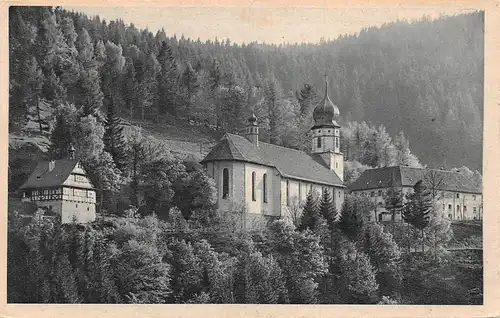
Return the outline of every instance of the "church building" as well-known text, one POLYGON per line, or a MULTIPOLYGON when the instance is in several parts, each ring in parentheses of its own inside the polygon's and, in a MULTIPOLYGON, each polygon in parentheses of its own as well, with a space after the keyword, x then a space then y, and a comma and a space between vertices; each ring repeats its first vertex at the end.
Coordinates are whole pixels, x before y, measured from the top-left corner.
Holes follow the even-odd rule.
POLYGON ((33 202, 40 208, 47 210, 47 213, 53 213, 61 218, 61 223, 70 223, 74 221, 78 223, 83 223, 95 221, 96 216, 96 192, 80 162, 75 157, 75 149, 71 146, 69 150, 68 157, 64 159, 47 161, 40 162, 24 184, 20 187, 23 202, 33 202))
POLYGON ((345 187, 343 183, 343 155, 340 151, 340 127, 337 122, 339 117, 339 108, 333 104, 328 95, 328 85, 326 81, 324 97, 314 110, 313 114, 314 124, 311 130, 311 153, 304 152, 259 141, 259 129, 257 118, 253 114, 248 120, 245 137, 227 133, 212 149, 202 162, 209 176, 214 178, 217 190, 217 205, 219 210, 230 212, 245 211, 245 223, 268 218, 279 218, 298 210, 299 204, 304 202, 309 192, 315 192, 319 196, 327 189, 332 196, 335 205, 339 211, 344 200, 345 187))

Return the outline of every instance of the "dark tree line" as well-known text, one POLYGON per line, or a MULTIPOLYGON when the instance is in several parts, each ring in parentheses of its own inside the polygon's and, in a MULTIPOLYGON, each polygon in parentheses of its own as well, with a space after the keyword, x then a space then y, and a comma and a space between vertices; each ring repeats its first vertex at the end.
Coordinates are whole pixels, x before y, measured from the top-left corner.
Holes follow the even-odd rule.
POLYGON ((211 124, 236 133, 251 111, 255 111, 266 129, 263 138, 288 146, 297 146, 297 132, 290 128, 290 117, 296 124, 321 93, 323 74, 327 73, 330 79, 330 97, 339 106, 344 126, 349 121, 368 121, 388 127, 388 134, 395 135, 402 130, 412 144, 413 152, 424 161, 455 166, 469 165, 476 170, 481 168, 483 89, 483 12, 433 19, 424 18, 415 24, 402 20, 379 27, 364 28, 357 34, 340 36, 336 39, 318 44, 298 44, 276 45, 252 43, 239 45, 226 41, 203 41, 170 35, 164 29, 154 33, 125 24, 123 20, 107 21, 58 8, 40 7, 11 7, 9 12, 10 70, 10 123, 14 129, 30 117, 38 120, 40 130, 48 129, 39 116, 42 101, 48 101, 53 105, 68 101, 82 108, 84 116, 100 109, 104 114, 109 102, 115 105, 117 115, 125 118, 159 120, 164 116, 184 117, 199 120, 207 119, 211 124))

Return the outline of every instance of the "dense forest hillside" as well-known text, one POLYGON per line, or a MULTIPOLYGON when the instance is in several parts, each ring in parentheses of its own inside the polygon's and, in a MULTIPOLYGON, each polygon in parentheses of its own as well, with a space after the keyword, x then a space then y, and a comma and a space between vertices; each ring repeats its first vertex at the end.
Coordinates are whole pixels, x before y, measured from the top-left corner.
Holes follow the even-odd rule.
MULTIPOLYGON (((340 107, 343 127, 348 127, 350 122, 366 121, 376 127, 383 125, 391 137, 403 131, 420 163, 435 166, 468 166, 474 170, 482 168, 483 85, 483 11, 433 20, 425 18, 416 23, 401 21, 362 30, 357 34, 344 36, 317 44, 273 45, 253 43, 239 45, 226 41, 205 41, 177 37, 163 30, 154 34, 147 30, 141 30, 122 21, 106 21, 57 8, 41 7, 10 7, 10 131, 21 130, 29 114, 36 118, 39 100, 48 100, 55 106, 67 102, 75 104, 85 115, 99 110, 104 114, 111 103, 122 118, 159 120, 171 116, 206 122, 232 132, 238 132, 250 112, 254 111, 265 129, 262 138, 271 142, 297 148, 307 148, 302 137, 307 130, 313 98, 323 92, 323 75, 328 74, 330 98, 340 107)), ((40 120, 40 131, 51 130, 50 123, 40 120)))

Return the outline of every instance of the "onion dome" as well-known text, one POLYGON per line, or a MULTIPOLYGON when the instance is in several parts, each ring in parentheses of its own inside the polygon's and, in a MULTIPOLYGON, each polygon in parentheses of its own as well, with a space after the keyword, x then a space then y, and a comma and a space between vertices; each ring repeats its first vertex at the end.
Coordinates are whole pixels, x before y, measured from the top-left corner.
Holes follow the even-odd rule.
POLYGON ((320 102, 315 108, 313 112, 314 126, 338 126, 337 121, 339 118, 340 114, 339 110, 337 106, 333 104, 328 95, 328 82, 325 78, 325 93, 323 98, 320 102))
POLYGON ((249 125, 253 126, 257 126, 257 116, 256 118, 255 114, 251 113, 253 114, 248 118, 248 121, 249 125))

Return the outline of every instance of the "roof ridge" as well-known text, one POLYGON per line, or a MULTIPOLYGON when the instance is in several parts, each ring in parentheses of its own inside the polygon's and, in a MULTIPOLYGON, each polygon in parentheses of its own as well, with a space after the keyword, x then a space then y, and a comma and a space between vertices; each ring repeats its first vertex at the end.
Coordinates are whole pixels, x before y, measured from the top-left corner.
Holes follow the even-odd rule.
MULTIPOLYGON (((289 150, 300 152, 309 155, 307 152, 300 150, 283 146, 270 143, 266 142, 259 141, 259 144, 264 144, 273 146, 283 148, 289 150)), ((242 138, 246 140, 248 140, 245 137, 237 134, 227 133, 229 135, 238 136, 236 137, 242 138)))

